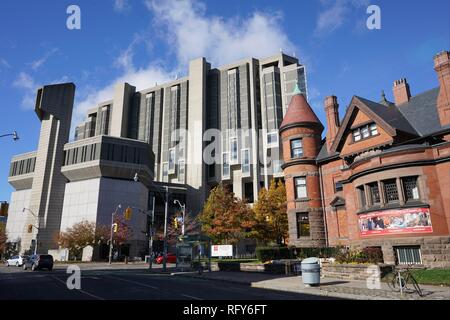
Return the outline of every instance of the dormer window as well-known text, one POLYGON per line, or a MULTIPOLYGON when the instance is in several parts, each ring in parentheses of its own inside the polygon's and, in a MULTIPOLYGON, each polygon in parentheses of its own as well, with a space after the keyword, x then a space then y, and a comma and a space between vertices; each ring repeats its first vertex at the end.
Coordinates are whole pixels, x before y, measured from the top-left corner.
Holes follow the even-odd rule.
POLYGON ((366 125, 365 125, 361 127, 357 128, 352 131, 353 141, 356 142, 378 135, 378 132, 377 125, 374 123, 366 125))

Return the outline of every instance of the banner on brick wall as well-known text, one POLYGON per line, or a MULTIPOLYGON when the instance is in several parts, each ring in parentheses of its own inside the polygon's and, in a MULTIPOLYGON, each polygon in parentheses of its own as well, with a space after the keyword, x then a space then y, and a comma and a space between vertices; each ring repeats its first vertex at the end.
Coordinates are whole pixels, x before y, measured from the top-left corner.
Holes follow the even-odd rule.
POLYGON ((398 234, 419 233, 429 233, 433 232, 429 209, 427 208, 410 208, 408 209, 399 209, 374 212, 367 214, 363 214, 359 216, 359 222, 360 234, 363 238, 365 236, 386 235, 398 234))

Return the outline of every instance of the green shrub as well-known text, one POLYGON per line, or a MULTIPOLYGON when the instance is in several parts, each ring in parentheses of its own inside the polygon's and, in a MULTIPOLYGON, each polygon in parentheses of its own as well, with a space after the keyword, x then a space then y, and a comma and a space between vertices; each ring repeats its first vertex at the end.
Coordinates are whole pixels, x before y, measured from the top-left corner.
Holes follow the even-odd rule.
POLYGON ((335 258, 338 263, 366 263, 375 264, 383 262, 383 256, 381 248, 375 247, 367 247, 361 250, 342 250, 335 258))
POLYGON ((334 257, 339 253, 341 249, 338 247, 325 247, 321 248, 292 248, 294 257, 301 259, 304 259, 310 257, 325 258, 329 258, 334 257))
POLYGON ((293 258, 292 251, 290 248, 283 246, 275 246, 273 247, 257 247, 256 250, 256 255, 258 260, 264 262, 272 260, 286 259, 290 259, 293 258))

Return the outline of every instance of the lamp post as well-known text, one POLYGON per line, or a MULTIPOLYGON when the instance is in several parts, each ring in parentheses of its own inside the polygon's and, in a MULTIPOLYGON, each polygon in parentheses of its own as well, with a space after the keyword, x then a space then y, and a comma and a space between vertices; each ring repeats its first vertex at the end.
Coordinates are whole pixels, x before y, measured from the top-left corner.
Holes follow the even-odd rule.
POLYGON ((182 212, 182 234, 184 237, 185 233, 185 212, 186 206, 185 204, 181 204, 181 203, 178 199, 174 200, 174 204, 178 204, 181 208, 182 212))
MULTIPOLYGON (((169 188, 170 187, 166 186, 164 187, 165 191, 165 204, 164 225, 164 231, 163 252, 163 271, 164 273, 167 269, 167 222, 168 212, 169 192, 169 188)), ((137 172, 136 174, 135 172, 134 181, 139 181, 139 177, 137 172)), ((159 188, 161 187, 157 186, 155 187, 159 188)))
POLYGON ((114 222, 114 218, 117 213, 118 209, 121 208, 121 204, 120 204, 116 207, 115 212, 112 213, 111 225, 110 232, 110 240, 109 257, 109 264, 112 264, 112 258, 113 244, 114 222))
POLYGON ((1 137, 12 136, 14 141, 20 140, 19 139, 19 137, 16 131, 13 131, 13 133, 11 133, 0 135, 0 139, 1 137))
MULTIPOLYGON (((25 211, 29 211, 36 219, 36 221, 38 226, 32 225, 39 233, 39 217, 35 214, 34 213, 31 209, 27 208, 24 207, 22 210, 23 213, 25 213, 25 211)), ((37 253, 37 249, 38 245, 37 233, 36 236, 36 242, 34 248, 34 255, 38 254, 37 253)))

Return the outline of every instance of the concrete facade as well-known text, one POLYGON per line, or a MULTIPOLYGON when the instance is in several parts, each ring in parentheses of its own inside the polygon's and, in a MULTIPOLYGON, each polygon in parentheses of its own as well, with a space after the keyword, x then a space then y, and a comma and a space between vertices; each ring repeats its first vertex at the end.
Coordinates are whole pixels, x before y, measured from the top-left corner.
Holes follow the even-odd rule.
MULTIPOLYGON (((145 211, 153 209, 152 197, 156 195, 155 211, 156 219, 161 219, 164 209, 162 196, 156 190, 161 187, 170 186, 169 216, 180 210, 172 203, 175 198, 186 204, 186 211, 194 215, 199 213, 211 188, 220 183, 230 185, 236 196, 247 199, 249 203, 256 201, 260 187, 267 186, 272 177, 283 178, 281 148, 277 131, 292 95, 293 88, 297 82, 303 94, 307 95, 305 69, 296 58, 281 54, 261 60, 251 58, 215 68, 203 57, 190 62, 187 76, 139 91, 130 83, 118 83, 110 100, 101 102, 86 113, 86 121, 75 127, 75 140, 69 143, 70 118, 72 113, 74 89, 73 84, 46 86, 38 91, 36 111, 41 122, 41 135, 37 151, 13 157, 8 181, 16 190, 11 197, 17 207, 7 227, 20 241, 22 251, 33 249, 32 242, 38 237, 38 251, 59 250, 53 239, 56 234, 83 220, 92 221, 98 225, 111 223, 107 218, 115 209, 114 205, 133 206, 145 211), (209 135, 217 144, 215 150, 207 150, 209 135), (34 213, 40 217, 32 233, 28 233, 28 225, 35 223, 34 213), (208 151, 213 162, 206 164, 204 154, 208 151), (140 183, 132 181, 137 172, 140 183), (27 218, 25 222, 18 218, 19 213, 27 218), (29 203, 24 197, 29 193, 29 203), (23 205, 25 212, 19 210, 23 205)), ((130 254, 141 255, 145 234, 139 231, 149 231, 147 217, 136 212, 138 222, 130 254)))

